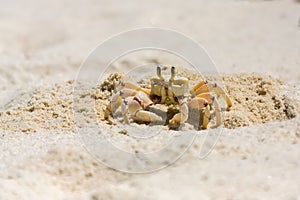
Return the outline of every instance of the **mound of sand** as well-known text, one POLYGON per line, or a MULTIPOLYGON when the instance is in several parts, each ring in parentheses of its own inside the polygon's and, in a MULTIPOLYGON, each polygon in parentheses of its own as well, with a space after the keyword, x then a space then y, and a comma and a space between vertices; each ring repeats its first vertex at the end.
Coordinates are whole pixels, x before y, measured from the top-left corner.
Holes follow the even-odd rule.
POLYGON ((284 94, 283 88, 286 86, 285 83, 277 79, 271 77, 267 77, 259 75, 251 75, 243 74, 245 75, 233 76, 224 76, 222 77, 229 95, 232 99, 234 105, 231 111, 226 114, 225 117, 224 126, 227 128, 234 128, 242 126, 247 126, 253 124, 264 123, 272 121, 280 121, 294 118, 296 115, 295 107, 292 100, 284 94))
MULTIPOLYGON (((296 113, 295 106, 298 102, 291 100, 289 96, 284 95, 283 90, 287 86, 283 81, 270 77, 254 74, 245 74, 243 75, 223 75, 222 78, 227 91, 233 102, 233 106, 231 110, 225 113, 224 127, 232 129, 237 127, 269 122, 287 120, 295 117, 296 113)), ((10 108, 0 113, 1 128, 11 132, 18 132, 29 133, 45 130, 59 129, 63 132, 74 132, 75 128, 73 114, 72 110, 73 106, 73 91, 74 81, 69 81, 64 84, 56 84, 51 87, 39 87, 34 90, 30 99, 24 99, 25 101, 15 104, 12 101, 10 108)), ((82 88, 80 98, 87 99, 87 101, 94 100, 96 107, 96 115, 99 119, 103 119, 103 111, 108 103, 113 92, 113 88, 121 82, 122 74, 112 74, 101 84, 89 90, 85 89, 87 85, 81 84, 82 88)), ((181 73, 193 83, 202 79, 200 77, 186 71, 181 73)), ((93 115, 94 110, 81 110, 86 115, 93 115)), ((211 77, 207 77, 209 80, 211 77)))

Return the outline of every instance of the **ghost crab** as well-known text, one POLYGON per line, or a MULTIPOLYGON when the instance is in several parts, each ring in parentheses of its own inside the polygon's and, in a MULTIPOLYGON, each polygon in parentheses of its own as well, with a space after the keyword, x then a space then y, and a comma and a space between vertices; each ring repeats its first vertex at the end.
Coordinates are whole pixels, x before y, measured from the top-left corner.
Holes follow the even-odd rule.
POLYGON ((221 126, 221 110, 217 100, 212 92, 214 92, 217 97, 221 96, 225 99, 228 110, 233 105, 229 97, 222 88, 215 84, 206 81, 202 81, 197 84, 189 91, 189 82, 187 78, 183 77, 176 77, 175 67, 171 67, 171 73, 169 79, 165 79, 162 75, 160 66, 157 66, 157 77, 150 78, 151 85, 151 89, 143 88, 129 82, 123 82, 118 86, 117 91, 111 98, 110 102, 107 106, 105 112, 104 119, 109 120, 111 113, 116 111, 120 106, 125 123, 129 125, 131 119, 136 122, 147 123, 158 121, 163 121, 162 117, 155 113, 150 111, 150 107, 155 104, 174 105, 179 106, 179 113, 176 113, 167 123, 171 125, 177 124, 177 125, 185 123, 188 119, 190 109, 197 110, 203 115, 202 125, 202 129, 207 129, 211 115, 214 111, 216 118, 216 126, 221 126))

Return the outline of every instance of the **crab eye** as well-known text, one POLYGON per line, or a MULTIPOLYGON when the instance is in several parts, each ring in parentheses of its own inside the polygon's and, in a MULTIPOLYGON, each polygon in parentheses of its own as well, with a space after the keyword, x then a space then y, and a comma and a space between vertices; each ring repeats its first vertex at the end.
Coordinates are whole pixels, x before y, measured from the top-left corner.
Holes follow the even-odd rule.
POLYGON ((171 73, 174 73, 175 71, 175 67, 173 65, 171 68, 171 73))
POLYGON ((161 68, 159 64, 157 67, 157 75, 160 79, 162 77, 161 72, 161 68))
POLYGON ((173 79, 175 76, 176 70, 175 72, 175 67, 173 65, 171 68, 171 78, 173 79))

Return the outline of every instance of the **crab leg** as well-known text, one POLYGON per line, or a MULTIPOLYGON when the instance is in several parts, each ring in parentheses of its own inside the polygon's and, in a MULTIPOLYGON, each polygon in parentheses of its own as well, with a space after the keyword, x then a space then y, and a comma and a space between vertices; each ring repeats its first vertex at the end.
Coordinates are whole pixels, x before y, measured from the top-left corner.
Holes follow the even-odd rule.
POLYGON ((104 114, 104 119, 107 119, 105 120, 109 119, 110 114, 118 109, 118 107, 121 105, 122 99, 119 91, 118 93, 113 95, 110 102, 107 106, 104 114))
POLYGON ((150 99, 148 95, 143 92, 137 92, 136 96, 135 94, 135 98, 139 103, 140 101, 141 106, 144 108, 146 108, 153 104, 152 100, 150 99))
POLYGON ((209 104, 213 104, 211 103, 213 102, 215 97, 214 96, 213 97, 211 93, 207 92, 203 93, 202 93, 196 96, 198 98, 202 98, 206 99, 209 104))
POLYGON ((209 123, 210 113, 210 106, 208 105, 209 106, 205 107, 204 111, 203 120, 202 129, 207 129, 208 123, 209 123))
POLYGON ((126 88, 134 90, 143 92, 147 94, 148 95, 150 94, 150 90, 148 89, 143 88, 139 87, 134 84, 130 82, 123 82, 118 86, 117 90, 118 88, 119 91, 126 88))
POLYGON ((193 109, 197 109, 200 110, 208 106, 209 104, 207 100, 203 98, 200 98, 196 97, 192 99, 191 100, 188 104, 189 108, 193 109))
POLYGON ((123 100, 121 107, 121 109, 124 120, 125 123, 128 124, 130 123, 128 116, 127 107, 127 101, 125 100, 123 100))
POLYGON ((213 99, 213 104, 215 112, 216 118, 216 125, 217 127, 221 125, 222 121, 221 118, 221 110, 218 102, 216 98, 213 99))
POLYGON ((136 121, 149 122, 162 121, 162 118, 154 113, 150 112, 151 111, 140 110, 135 114, 136 115, 132 118, 136 121))
MULTIPOLYGON (((194 87, 198 89, 195 90, 193 88, 190 92, 192 96, 196 96, 202 93, 210 92, 211 91, 208 85, 208 83, 204 84, 197 88, 198 87, 194 87)), ((200 83, 196 86, 198 86, 202 83, 200 83)))
POLYGON ((191 100, 189 103, 189 107, 192 109, 196 109, 200 111, 203 110, 204 114, 202 129, 206 129, 209 122, 210 112, 210 104, 212 104, 214 108, 216 117, 216 126, 220 126, 221 124, 221 112, 219 104, 216 98, 215 98, 209 94, 211 96, 207 96, 209 95, 205 93, 202 94, 204 95, 199 95, 191 100), (200 97, 201 96, 203 97, 200 97), (210 98, 207 98, 208 97, 210 98))
POLYGON ((206 81, 202 81, 195 86, 194 86, 190 92, 193 96, 196 96, 196 94, 197 96, 196 91, 204 85, 205 85, 209 82, 205 80, 206 81))
MULTIPOLYGON (((189 108, 198 110, 204 113, 203 117, 202 128, 205 129, 206 129, 209 122, 210 112, 210 106, 208 100, 206 98, 198 97, 194 97, 189 103, 189 108)), ((209 100, 211 100, 212 101, 210 97, 209 100)))
POLYGON ((122 99, 127 97, 136 95, 137 93, 137 91, 132 89, 126 88, 123 89, 117 93, 113 95, 109 104, 110 105, 107 105, 104 116, 104 119, 108 119, 111 113, 116 111, 120 106, 122 103, 122 99))
POLYGON ((190 92, 193 96, 196 96, 202 93, 207 93, 211 91, 214 91, 217 95, 218 96, 222 96, 225 100, 227 104, 228 108, 232 107, 232 103, 229 97, 223 89, 216 84, 209 83, 206 81, 202 81, 193 88, 190 92))
POLYGON ((169 124, 181 124, 185 123, 185 122, 188 118, 188 112, 189 112, 187 103, 186 101, 182 101, 181 103, 180 101, 180 113, 175 114, 171 120, 169 120, 169 124))
POLYGON ((128 110, 131 116, 134 121, 143 122, 147 122, 162 121, 162 118, 154 113, 151 113, 153 112, 143 110, 143 108, 140 104, 140 103, 137 99, 133 99, 129 104, 128 106, 128 110))
POLYGON ((221 110, 218 102, 216 98, 210 93, 203 93, 196 96, 198 98, 202 98, 206 100, 208 104, 213 105, 214 107, 214 108, 216 115, 216 126, 222 125, 221 124, 221 110))
POLYGON ((210 87, 214 88, 214 90, 218 96, 222 96, 225 100, 227 104, 229 110, 230 107, 232 107, 232 103, 229 97, 223 89, 216 84, 210 84, 209 83, 210 87))

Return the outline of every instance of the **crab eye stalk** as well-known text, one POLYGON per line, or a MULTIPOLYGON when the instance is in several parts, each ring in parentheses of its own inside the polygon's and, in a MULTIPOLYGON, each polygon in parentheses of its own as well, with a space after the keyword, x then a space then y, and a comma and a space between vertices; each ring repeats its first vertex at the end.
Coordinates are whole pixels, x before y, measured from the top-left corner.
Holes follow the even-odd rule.
POLYGON ((171 76, 170 80, 174 80, 176 73, 175 67, 173 65, 171 68, 171 76))
POLYGON ((157 69, 157 76, 161 79, 163 79, 161 72, 161 68, 158 64, 157 69))

